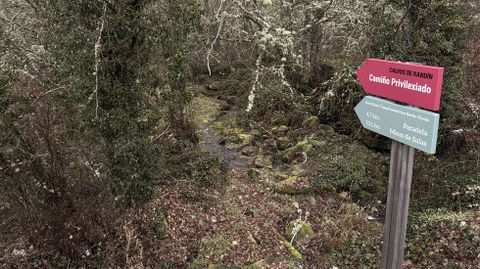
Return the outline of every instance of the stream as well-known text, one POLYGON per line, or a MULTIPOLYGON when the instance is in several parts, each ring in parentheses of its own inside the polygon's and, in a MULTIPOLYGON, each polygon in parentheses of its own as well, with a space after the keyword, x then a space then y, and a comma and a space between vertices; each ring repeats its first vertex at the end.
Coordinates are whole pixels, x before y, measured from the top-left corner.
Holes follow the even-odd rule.
POLYGON ((227 162, 232 169, 246 169, 250 167, 249 162, 241 158, 241 153, 237 152, 238 151, 228 149, 225 145, 220 142, 224 139, 217 134, 215 130, 209 125, 203 125, 200 129, 203 140, 203 146, 205 150, 218 157, 222 161, 227 162))

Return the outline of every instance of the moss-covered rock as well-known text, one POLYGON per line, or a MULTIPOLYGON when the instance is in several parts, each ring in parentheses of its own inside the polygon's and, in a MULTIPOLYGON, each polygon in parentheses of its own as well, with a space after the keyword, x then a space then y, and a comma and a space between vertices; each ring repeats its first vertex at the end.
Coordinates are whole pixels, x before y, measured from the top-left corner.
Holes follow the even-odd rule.
POLYGON ((294 242, 294 243, 297 242, 313 237, 315 234, 310 224, 309 224, 302 220, 298 219, 291 222, 290 222, 286 228, 285 233, 287 239, 294 242))
POLYGON ((258 155, 257 157, 252 160, 252 165, 256 168, 260 169, 265 168, 271 169, 272 167, 272 156, 268 155, 258 155))
POLYGON ((260 158, 256 159, 255 158, 254 164, 256 168, 260 168, 260 169, 265 167, 265 163, 264 160, 263 160, 260 158))
POLYGON ((276 235, 277 239, 281 241, 282 243, 292 255, 294 257, 298 260, 300 260, 303 258, 301 253, 288 241, 279 233, 274 228, 273 231, 275 235, 276 235))
POLYGON ((278 193, 295 195, 293 194, 303 194, 307 193, 311 191, 311 186, 310 186, 308 178, 304 177, 292 176, 276 184, 276 190, 278 193))
POLYGON ((242 144, 243 145, 248 145, 252 143, 253 139, 253 135, 249 134, 239 134, 237 135, 238 139, 238 142, 242 144))
POLYGON ((293 146, 291 140, 287 137, 280 137, 276 142, 277 149, 281 151, 285 150, 290 147, 293 146))
POLYGON ((246 156, 250 157, 254 156, 256 152, 256 148, 253 146, 248 146, 244 148, 243 148, 241 152, 244 156, 246 156))
POLYGON ((270 176, 276 181, 274 182, 278 182, 288 179, 290 176, 288 174, 278 171, 274 171, 272 175, 270 176))
MULTIPOLYGON (((227 143, 226 147, 231 150, 238 150, 242 148, 251 144, 252 144, 253 140, 253 135, 250 134, 238 133, 230 135, 226 132, 229 143, 227 143)), ((234 131, 233 129, 232 132, 234 131)))
POLYGON ((281 133, 287 132, 289 130, 288 126, 284 125, 280 125, 282 126, 277 126, 271 129, 271 132, 276 134, 281 133))
POLYGON ((296 259, 301 260, 303 257, 301 253, 289 242, 285 240, 283 241, 282 241, 285 246, 296 259))
POLYGON ((319 118, 316 116, 312 116, 308 117, 305 121, 305 125, 310 128, 315 128, 319 126, 319 118))
POLYGON ((299 142, 294 146, 284 150, 280 153, 281 156, 284 161, 289 161, 296 157, 299 153, 303 153, 307 154, 315 147, 320 147, 325 145, 325 142, 316 140, 316 139, 311 138, 307 138, 299 142))

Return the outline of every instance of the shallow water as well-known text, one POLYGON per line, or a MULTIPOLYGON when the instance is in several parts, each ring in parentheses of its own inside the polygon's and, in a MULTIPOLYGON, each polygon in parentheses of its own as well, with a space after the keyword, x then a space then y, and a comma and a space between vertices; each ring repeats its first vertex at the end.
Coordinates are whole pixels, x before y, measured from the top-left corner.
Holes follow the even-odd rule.
POLYGON ((203 139, 202 144, 205 150, 216 156, 221 160, 229 164, 232 169, 236 168, 239 169, 245 169, 251 167, 248 161, 242 159, 240 153, 234 150, 229 150, 226 146, 219 144, 223 139, 212 128, 207 125, 201 126, 201 134, 203 139))

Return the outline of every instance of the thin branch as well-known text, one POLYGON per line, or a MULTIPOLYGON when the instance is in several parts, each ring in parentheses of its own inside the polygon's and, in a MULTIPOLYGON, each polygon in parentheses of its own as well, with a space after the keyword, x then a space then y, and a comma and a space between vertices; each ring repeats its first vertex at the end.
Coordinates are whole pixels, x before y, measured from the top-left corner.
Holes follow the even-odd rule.
POLYGON ((108 3, 104 2, 103 14, 101 20, 100 28, 98 38, 94 48, 95 52, 95 89, 94 93, 96 102, 95 109, 95 119, 99 118, 98 117, 98 112, 99 106, 98 97, 99 81, 99 77, 98 75, 99 71, 100 57, 100 53, 102 38, 104 28, 106 13, 107 8, 107 4, 108 3))
POLYGON ((261 29, 266 28, 270 28, 270 24, 267 23, 263 18, 256 16, 251 12, 246 9, 240 1, 236 0, 234 1, 244 14, 244 17, 255 23, 261 29))
POLYGON ((396 31, 395 31, 393 39, 395 40, 401 28, 401 27, 403 24, 409 13, 411 8, 412 8, 412 5, 410 4, 398 25, 396 28, 396 31))
POLYGON ((217 11, 216 15, 216 19, 221 21, 219 23, 219 24, 216 35, 212 43, 211 44, 206 56, 207 66, 209 72, 209 76, 212 76, 212 73, 210 65, 210 61, 211 53, 213 52, 214 48, 215 45, 219 38, 224 25, 225 20, 225 16, 223 14, 220 20, 219 16, 219 15, 223 7, 224 1, 225 0, 221 0, 219 8, 217 11))
POLYGON ((48 91, 42 94, 35 99, 31 104, 32 105, 39 101, 39 100, 43 98, 49 94, 58 90, 65 89, 67 89, 63 86, 56 88, 48 91))

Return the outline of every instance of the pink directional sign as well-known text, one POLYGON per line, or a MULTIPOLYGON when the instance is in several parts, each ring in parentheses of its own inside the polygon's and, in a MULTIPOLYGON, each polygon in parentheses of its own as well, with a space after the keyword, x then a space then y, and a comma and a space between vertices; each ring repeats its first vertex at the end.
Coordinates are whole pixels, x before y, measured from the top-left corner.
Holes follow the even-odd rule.
POLYGON ((416 64, 388 61, 376 59, 367 59, 357 72, 357 76, 362 86, 367 93, 378 96, 435 111, 440 110, 440 101, 443 79, 444 69, 439 67, 434 67, 416 64))

